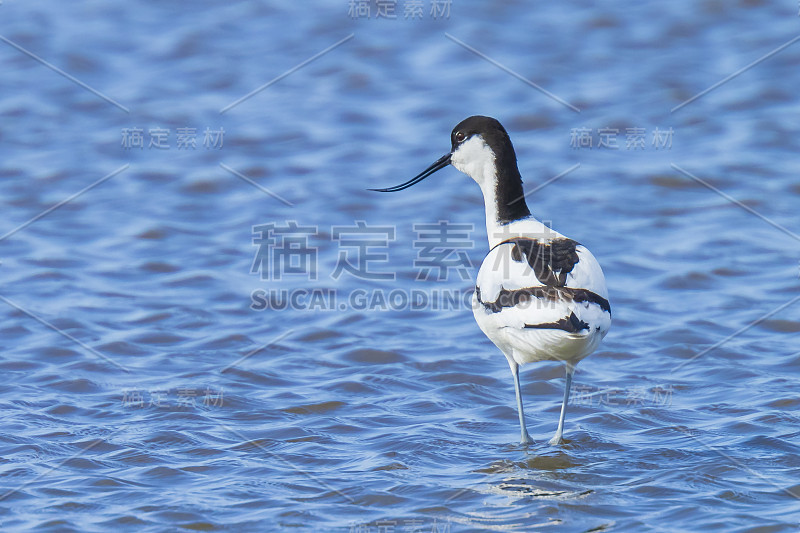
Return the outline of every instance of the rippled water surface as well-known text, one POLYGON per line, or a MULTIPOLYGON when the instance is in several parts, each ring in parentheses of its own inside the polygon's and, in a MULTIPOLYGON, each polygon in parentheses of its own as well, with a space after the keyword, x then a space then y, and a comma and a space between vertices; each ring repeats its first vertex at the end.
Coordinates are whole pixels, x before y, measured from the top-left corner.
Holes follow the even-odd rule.
POLYGON ((800 523, 800 347, 800 210, 798 104, 800 19, 792 2, 495 3, 455 0, 432 16, 433 0, 395 2, 394 19, 386 5, 352 2, 73 2, 6 0, 0 4, 0 262, 0 528, 4 531, 484 531, 796 531, 800 523), (405 182, 447 151, 452 126, 473 113, 496 116, 513 136, 533 213, 590 248, 605 269, 615 321, 601 348, 578 367, 563 447, 545 444, 555 429, 564 381, 558 364, 531 365, 521 373, 533 447, 520 447, 513 387, 505 359, 478 329, 463 298, 487 249, 481 196, 475 184, 452 168, 405 192, 382 196, 365 189, 405 182), (470 267, 425 273, 419 225, 440 223, 466 231, 453 258, 470 267), (420 310, 400 301, 412 293, 429 300, 420 310), (313 288, 325 289, 326 303, 310 308, 313 288), (396 290, 394 304, 373 299, 396 290))

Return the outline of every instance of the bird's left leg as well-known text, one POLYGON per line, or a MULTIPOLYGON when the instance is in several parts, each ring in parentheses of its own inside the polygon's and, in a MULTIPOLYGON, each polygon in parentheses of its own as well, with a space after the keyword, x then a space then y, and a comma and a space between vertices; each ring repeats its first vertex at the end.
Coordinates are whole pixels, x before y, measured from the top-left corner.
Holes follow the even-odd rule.
POLYGON ((566 379, 564 396, 558 425, 556 433, 553 438, 549 442, 550 445, 557 445, 562 443, 562 437, 566 411, 569 398, 572 379, 574 373, 575 367, 573 364, 566 362, 566 379))
POLYGON ((517 401, 517 406, 521 432, 521 444, 525 445, 530 444, 533 442, 527 431, 525 422, 524 413, 519 376, 519 366, 512 358, 508 358, 508 360, 512 373, 514 379, 514 383, 517 401))

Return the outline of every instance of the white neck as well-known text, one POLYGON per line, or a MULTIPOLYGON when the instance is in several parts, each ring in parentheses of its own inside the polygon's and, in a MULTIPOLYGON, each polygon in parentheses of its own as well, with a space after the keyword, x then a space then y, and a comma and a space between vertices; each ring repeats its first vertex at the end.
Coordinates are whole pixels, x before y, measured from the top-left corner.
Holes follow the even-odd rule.
POLYGON ((485 218, 487 234, 490 248, 508 238, 504 236, 508 230, 508 224, 503 225, 498 222, 496 191, 496 183, 492 179, 487 185, 480 184, 481 190, 483 194, 485 207, 485 218))
POLYGON ((487 236, 490 249, 502 242, 510 239, 519 237, 544 241, 548 241, 563 236, 538 220, 531 215, 526 218, 503 224, 498 221, 495 182, 487 180, 480 186, 484 197, 486 221, 487 236))
POLYGON ((548 240, 560 235, 531 216, 505 224, 500 224, 497 206, 497 185, 498 179, 494 153, 480 136, 476 135, 465 142, 452 155, 452 164, 459 170, 470 176, 480 187, 484 198, 487 235, 490 248, 506 240, 517 237, 525 237, 540 240, 548 240))
POLYGON ((496 192, 497 178, 497 172, 494 153, 481 136, 475 135, 462 144, 454 153, 451 161, 454 167, 471 177, 480 187, 484 198, 487 234, 489 238, 490 248, 504 239, 493 242, 492 235, 501 235, 503 230, 498 220, 496 192))

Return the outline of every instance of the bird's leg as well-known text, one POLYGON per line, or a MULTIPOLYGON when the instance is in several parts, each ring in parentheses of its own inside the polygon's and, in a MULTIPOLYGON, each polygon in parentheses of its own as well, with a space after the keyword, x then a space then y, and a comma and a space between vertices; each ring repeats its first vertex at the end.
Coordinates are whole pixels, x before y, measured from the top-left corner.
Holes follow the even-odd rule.
POLYGON ((559 445, 562 441, 563 428, 565 419, 566 410, 569 398, 572 379, 574 373, 575 367, 572 363, 566 363, 566 379, 564 396, 558 425, 556 433, 553 438, 549 442, 550 445, 559 445))
POLYGON ((524 416, 523 404, 522 399, 519 378, 519 365, 509 357, 509 363, 514 379, 514 383, 517 401, 517 405, 521 431, 521 444, 526 445, 533 442, 527 431, 524 416))

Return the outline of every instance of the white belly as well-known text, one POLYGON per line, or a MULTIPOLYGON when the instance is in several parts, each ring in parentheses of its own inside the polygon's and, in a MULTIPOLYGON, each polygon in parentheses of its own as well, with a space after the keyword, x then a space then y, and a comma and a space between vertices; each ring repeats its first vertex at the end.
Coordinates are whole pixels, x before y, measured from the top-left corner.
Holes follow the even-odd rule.
POLYGON ((508 323, 502 312, 498 313, 488 312, 477 300, 477 296, 473 294, 473 313, 477 323, 486 336, 510 359, 521 365, 527 363, 542 361, 564 361, 575 364, 595 351, 608 330, 610 319, 598 329, 597 325, 581 333, 570 333, 556 329, 525 329, 508 323))

